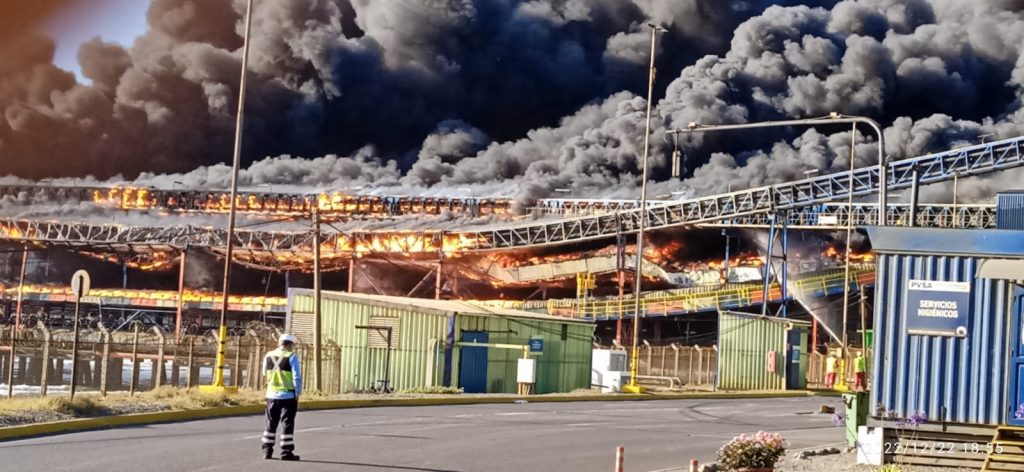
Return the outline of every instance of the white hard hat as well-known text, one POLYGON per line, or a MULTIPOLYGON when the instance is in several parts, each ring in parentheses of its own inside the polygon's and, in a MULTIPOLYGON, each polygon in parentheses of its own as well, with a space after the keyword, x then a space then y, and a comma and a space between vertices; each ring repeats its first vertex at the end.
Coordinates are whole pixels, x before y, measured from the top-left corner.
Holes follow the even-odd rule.
POLYGON ((286 334, 282 334, 279 338, 279 345, 284 345, 282 344, 288 343, 297 344, 297 339, 292 335, 288 333, 284 333, 286 334))

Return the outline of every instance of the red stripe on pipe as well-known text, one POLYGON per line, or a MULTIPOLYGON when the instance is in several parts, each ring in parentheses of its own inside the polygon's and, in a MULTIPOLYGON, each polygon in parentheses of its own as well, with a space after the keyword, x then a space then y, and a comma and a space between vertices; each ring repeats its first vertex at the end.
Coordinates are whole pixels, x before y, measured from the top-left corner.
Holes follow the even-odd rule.
POLYGON ((616 461, 615 472, 624 472, 624 447, 620 446, 616 450, 616 461))

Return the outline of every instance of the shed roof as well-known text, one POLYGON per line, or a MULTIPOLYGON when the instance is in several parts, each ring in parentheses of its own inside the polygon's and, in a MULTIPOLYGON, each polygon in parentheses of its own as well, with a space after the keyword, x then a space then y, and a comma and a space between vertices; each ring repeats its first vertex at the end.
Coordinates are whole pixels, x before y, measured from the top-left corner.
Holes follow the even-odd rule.
POLYGON ((764 320, 768 322, 781 323, 797 326, 812 326, 811 322, 802 320, 798 320, 790 318, 786 318, 775 316, 770 316, 753 313, 724 310, 719 310, 719 315, 729 315, 739 317, 764 320))
MULTIPOLYGON (((548 315, 519 310, 493 307, 476 304, 467 301, 453 300, 440 300, 365 294, 330 291, 322 291, 322 299, 332 299, 377 306, 381 306, 425 312, 441 315, 448 315, 458 313, 476 315, 502 317, 562 323, 594 324, 588 321, 548 315)), ((313 290, 301 288, 290 288, 289 293, 290 300, 294 295, 313 296, 313 290)))
POLYGON ((878 253, 936 255, 961 255, 983 257, 1024 258, 1024 231, 1014 230, 979 229, 980 230, 892 227, 867 227, 873 250, 878 253))

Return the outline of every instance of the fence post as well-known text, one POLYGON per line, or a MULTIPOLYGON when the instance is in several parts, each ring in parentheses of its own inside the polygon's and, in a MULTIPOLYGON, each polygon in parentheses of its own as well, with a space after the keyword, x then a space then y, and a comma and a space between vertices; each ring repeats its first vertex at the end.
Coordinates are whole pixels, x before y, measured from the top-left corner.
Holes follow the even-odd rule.
POLYGON ((42 369, 40 377, 40 389, 41 396, 47 396, 49 376, 51 372, 50 363, 50 354, 51 334, 48 328, 41 322, 39 322, 39 327, 43 334, 43 349, 41 365, 42 369))
POLYGON ((110 347, 111 334, 101 322, 99 328, 102 334, 103 345, 102 350, 102 358, 100 364, 100 392, 101 396, 106 396, 108 389, 108 366, 110 347))
POLYGON ((713 387, 715 386, 715 382, 712 379, 712 370, 714 369, 717 362, 717 353, 718 355, 717 345, 712 345, 712 347, 709 351, 709 356, 708 360, 707 373, 708 384, 713 387), (712 358, 714 355, 714 363, 712 358))
POLYGON ((652 364, 653 349, 648 342, 644 339, 644 346, 647 350, 647 373, 643 375, 653 375, 653 362, 652 364))
POLYGON ((173 341, 172 348, 171 372, 167 384, 177 389, 179 387, 180 379, 180 357, 178 351, 178 347, 181 339, 176 335, 173 341))
POLYGON ((674 352, 674 363, 673 376, 679 379, 679 363, 680 349, 678 343, 671 343, 670 346, 674 352))
POLYGON ((693 347, 696 349, 698 357, 698 363, 697 367, 698 377, 698 385, 704 385, 703 370, 703 350, 698 344, 693 347))
POLYGON ((252 386, 258 390, 259 390, 261 385, 263 385, 263 368, 262 364, 263 352, 263 341, 259 339, 256 343, 256 374, 254 377, 256 380, 256 384, 252 386))
POLYGON ((693 359, 694 349, 689 347, 687 351, 688 353, 688 369, 687 382, 691 384, 698 384, 694 381, 693 372, 693 359))
POLYGON ((154 327, 153 330, 157 335, 159 344, 157 359, 153 366, 153 375, 151 383, 153 389, 157 389, 163 385, 163 381, 166 374, 165 369, 165 337, 162 331, 158 327, 154 327))
POLYGON ((135 323, 133 338, 132 357, 132 370, 129 388, 129 395, 134 395, 138 380, 139 374, 138 351, 139 324, 135 323))
POLYGON ((232 371, 231 378, 233 386, 237 388, 240 386, 240 362, 241 340, 241 336, 236 336, 236 347, 234 367, 232 371))
POLYGON ((188 372, 186 384, 186 388, 192 388, 195 375, 194 358, 194 336, 189 336, 188 363, 188 372))

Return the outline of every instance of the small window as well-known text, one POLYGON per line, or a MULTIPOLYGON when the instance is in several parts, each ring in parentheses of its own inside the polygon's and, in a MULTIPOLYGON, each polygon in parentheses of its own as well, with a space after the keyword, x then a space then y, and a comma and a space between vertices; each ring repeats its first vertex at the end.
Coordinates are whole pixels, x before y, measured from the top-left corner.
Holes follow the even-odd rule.
POLYGON ((560 336, 563 341, 567 340, 568 336, 568 325, 564 323, 562 324, 561 325, 561 332, 560 336))
MULTIPOLYGON (((369 326, 374 327, 391 327, 391 348, 394 349, 399 345, 399 332, 400 320, 398 317, 378 316, 371 316, 369 319, 369 326)), ((388 347, 387 330, 370 328, 368 331, 368 347, 375 348, 384 349, 388 347)))

